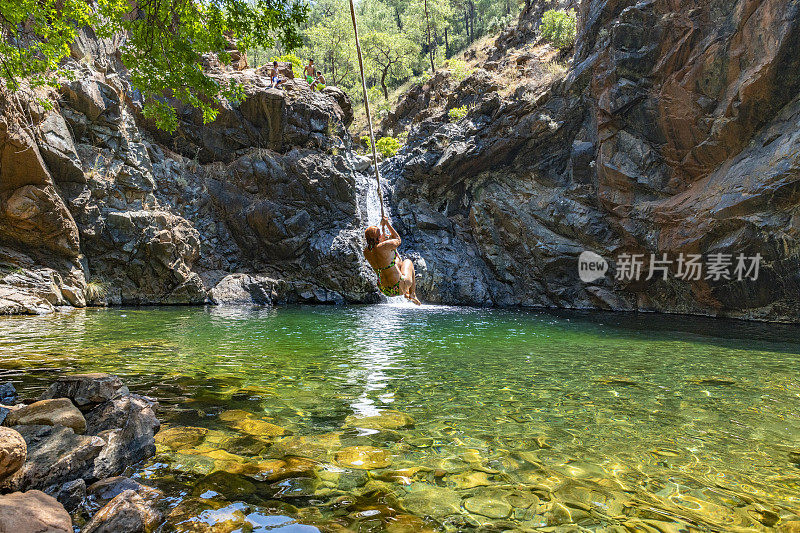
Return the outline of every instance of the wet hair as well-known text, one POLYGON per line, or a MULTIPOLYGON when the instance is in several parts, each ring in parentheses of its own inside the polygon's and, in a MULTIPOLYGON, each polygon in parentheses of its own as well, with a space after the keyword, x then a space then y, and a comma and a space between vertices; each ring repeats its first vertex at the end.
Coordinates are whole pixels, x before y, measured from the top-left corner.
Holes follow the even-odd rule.
POLYGON ((380 243, 381 237, 381 233, 380 229, 376 226, 369 226, 365 231, 365 236, 367 243, 367 249, 371 250, 380 243))

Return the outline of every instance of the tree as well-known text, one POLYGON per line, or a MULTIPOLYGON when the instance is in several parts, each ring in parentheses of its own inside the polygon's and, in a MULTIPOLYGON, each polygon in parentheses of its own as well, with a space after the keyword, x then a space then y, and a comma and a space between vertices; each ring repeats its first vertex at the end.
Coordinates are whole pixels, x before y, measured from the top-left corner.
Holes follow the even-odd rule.
POLYGON ((371 32, 364 37, 362 41, 367 59, 367 63, 372 75, 379 80, 385 99, 388 99, 388 84, 404 79, 411 74, 410 66, 419 52, 418 46, 400 33, 391 34, 384 32, 371 32))
POLYGON ((447 20, 452 14, 452 8, 449 2, 438 0, 412 0, 405 13, 406 19, 403 27, 408 29, 408 37, 415 42, 426 42, 425 51, 430 63, 432 73, 435 69, 435 60, 436 52, 439 42, 444 40, 444 29, 447 25, 447 20))
POLYGON ((337 8, 327 17, 320 19, 319 23, 304 32, 308 43, 306 53, 327 70, 326 79, 331 85, 348 85, 355 74, 355 50, 354 37, 349 15, 349 11, 345 11, 343 2, 337 2, 337 8))
POLYGON ((238 100, 242 95, 241 87, 221 84, 202 71, 201 60, 204 53, 216 53, 224 62, 230 59, 226 51, 232 39, 243 51, 257 45, 270 48, 278 41, 289 49, 302 45, 299 25, 307 18, 308 8, 296 0, 143 0, 136 2, 125 0, 96 0, 91 8, 87 0, 16 0, 0 3, 0 77, 11 90, 18 89, 22 78, 29 78, 33 84, 56 84, 60 71, 58 65, 69 53, 69 45, 74 41, 77 27, 88 25, 100 36, 123 35, 125 40, 120 50, 122 60, 129 72, 131 83, 145 98, 144 114, 165 130, 174 131, 177 126, 176 111, 165 97, 171 97, 201 110, 206 123, 217 116, 220 99, 238 100))

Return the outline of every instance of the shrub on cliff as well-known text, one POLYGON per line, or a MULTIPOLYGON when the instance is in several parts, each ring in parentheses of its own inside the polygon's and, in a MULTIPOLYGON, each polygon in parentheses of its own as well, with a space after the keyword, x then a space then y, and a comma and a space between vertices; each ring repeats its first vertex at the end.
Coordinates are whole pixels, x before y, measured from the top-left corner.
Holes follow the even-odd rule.
POLYGON ((464 118, 468 113, 468 108, 465 104, 464 106, 453 108, 448 111, 448 116, 453 122, 458 121, 464 118))
POLYGON ((543 15, 541 25, 541 35, 543 39, 550 42, 556 47, 560 49, 568 48, 574 45, 576 37, 576 15, 575 10, 548 10, 543 15))
POLYGON ((400 147, 400 143, 396 138, 392 137, 381 137, 376 143, 376 148, 381 155, 385 158, 393 157, 398 151, 400 147))
POLYGON ((455 81, 460 82, 467 78, 474 70, 469 67, 466 61, 454 58, 449 60, 446 62, 446 66, 450 71, 452 76, 455 81))

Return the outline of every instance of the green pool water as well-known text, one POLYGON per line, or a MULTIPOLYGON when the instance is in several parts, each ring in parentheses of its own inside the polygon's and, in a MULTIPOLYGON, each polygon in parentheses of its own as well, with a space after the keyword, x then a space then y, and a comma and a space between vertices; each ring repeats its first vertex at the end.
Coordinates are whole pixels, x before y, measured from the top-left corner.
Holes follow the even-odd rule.
POLYGON ((467 531, 800 531, 800 479, 800 342, 797 327, 653 315, 577 314, 380 305, 344 307, 302 307, 273 310, 228 308, 167 308, 84 310, 44 317, 0 318, 0 380, 12 379, 25 396, 34 397, 62 372, 107 371, 123 376, 133 391, 158 398, 163 427, 157 455, 131 474, 166 493, 170 516, 160 531, 356 531, 360 532, 467 531), (198 428, 188 440, 178 427, 198 428))

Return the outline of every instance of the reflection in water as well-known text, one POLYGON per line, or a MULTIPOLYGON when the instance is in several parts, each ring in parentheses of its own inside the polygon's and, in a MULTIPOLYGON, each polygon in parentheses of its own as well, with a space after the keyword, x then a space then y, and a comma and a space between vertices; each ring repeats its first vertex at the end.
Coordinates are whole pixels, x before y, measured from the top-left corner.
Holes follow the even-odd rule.
POLYGON ((205 441, 190 449, 164 448, 136 474, 161 488, 180 505, 166 530, 180 530, 179 523, 230 522, 246 530, 321 531, 529 530, 571 524, 595 531, 766 530, 789 523, 800 513, 800 449, 798 328, 672 317, 592 313, 528 313, 428 306, 416 307, 401 298, 386 305, 331 308, 171 308, 82 311, 45 317, 0 319, 0 377, 12 378, 27 397, 34 397, 57 375, 66 371, 109 371, 125 375, 133 390, 158 397, 165 423, 209 428, 205 441), (285 429, 292 435, 267 439, 223 413, 236 408, 285 429), (279 460, 292 472, 278 481, 256 480, 241 474, 279 460), (354 428, 347 419, 373 417, 368 428, 354 428), (375 467, 367 473, 357 467, 371 461, 375 467))
POLYGON ((381 411, 376 402, 375 398, 382 404, 390 404, 393 400, 393 393, 385 392, 389 381, 393 378, 387 373, 393 370, 395 362, 403 356, 405 329, 402 313, 397 312, 390 306, 366 306, 358 309, 353 332, 353 353, 348 382, 349 385, 357 385, 363 387, 363 393, 351 405, 354 414, 359 417, 377 416, 381 411))

